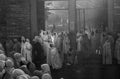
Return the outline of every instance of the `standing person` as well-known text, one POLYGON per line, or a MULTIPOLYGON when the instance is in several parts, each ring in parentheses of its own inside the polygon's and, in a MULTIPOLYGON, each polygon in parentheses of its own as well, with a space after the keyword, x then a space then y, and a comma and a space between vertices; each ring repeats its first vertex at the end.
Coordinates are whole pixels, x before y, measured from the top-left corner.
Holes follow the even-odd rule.
POLYGON ((81 45, 82 47, 81 43, 82 39, 82 35, 79 33, 77 33, 77 39, 76 37, 77 47, 77 51, 80 52, 81 50, 81 45))
POLYGON ((103 46, 103 64, 112 64, 112 60, 111 47, 110 40, 108 39, 103 46))
POLYGON ((115 56, 114 54, 116 61, 117 59, 117 63, 120 64, 120 33, 118 33, 118 37, 119 36, 117 40, 116 39, 115 51, 115 56))
MULTIPOLYGON (((81 61, 80 57, 81 58, 82 45, 83 38, 81 34, 79 33, 77 33, 76 41, 77 43, 77 49, 76 60, 79 61, 77 60, 81 61)), ((80 64, 79 62, 78 64, 80 64)), ((76 62, 76 64, 77 64, 77 63, 76 62)))
POLYGON ((0 43, 0 50, 4 51, 4 49, 2 43, 0 43))
POLYGON ((23 55, 25 51, 25 37, 23 35, 21 38, 21 54, 23 55))
POLYGON ((44 50, 42 44, 41 44, 38 36, 36 36, 34 40, 33 51, 33 55, 32 53, 33 57, 33 61, 35 64, 37 69, 40 69, 40 66, 45 63, 45 59, 44 50))
POLYGON ((5 54, 4 49, 2 43, 0 43, 0 54, 5 54))
POLYGON ((26 59, 28 62, 32 62, 32 45, 30 44, 30 40, 28 39, 26 39, 25 46, 25 53, 23 55, 26 59))
POLYGON ((66 64, 68 60, 67 57, 68 57, 68 53, 70 48, 70 41, 67 35, 67 33, 65 33, 63 39, 63 47, 64 59, 64 63, 66 64))
POLYGON ((9 57, 11 57, 11 53, 13 50, 13 46, 14 44, 12 40, 7 40, 6 43, 6 55, 9 57))
MULTIPOLYGON (((111 55, 112 55, 112 61, 114 59, 114 47, 116 47, 114 46, 114 38, 113 38, 112 34, 110 34, 108 35, 108 38, 110 42, 110 45, 111 45, 111 55)), ((113 62, 113 61, 112 62, 113 62)))
POLYGON ((60 69, 62 67, 62 63, 60 57, 60 56, 57 49, 54 45, 55 44, 50 44, 50 48, 51 46, 50 51, 50 55, 49 53, 50 57, 51 65, 53 69, 60 69))
POLYGON ((14 51, 20 53, 21 51, 21 46, 20 42, 16 39, 14 39, 14 43, 13 48, 14 51))

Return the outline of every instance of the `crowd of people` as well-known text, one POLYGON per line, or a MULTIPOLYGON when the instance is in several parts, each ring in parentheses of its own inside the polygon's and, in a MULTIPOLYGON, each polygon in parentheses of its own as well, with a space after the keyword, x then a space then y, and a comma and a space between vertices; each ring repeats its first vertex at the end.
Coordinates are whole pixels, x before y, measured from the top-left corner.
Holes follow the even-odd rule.
POLYGON ((20 41, 17 39, 9 40, 11 39, 6 40, 4 43, 0 43, 0 79, 36 79, 52 79, 51 74, 51 69, 61 69, 63 65, 68 64, 66 65, 71 65, 74 63, 73 54, 74 54, 72 49, 70 46, 70 41, 68 37, 68 33, 66 32, 57 33, 53 33, 48 31, 41 31, 41 33, 37 36, 34 37, 33 41, 31 41, 23 36, 22 36, 20 41))
POLYGON ((61 69, 64 65, 68 65, 81 64, 82 59, 80 58, 86 58, 90 56, 90 54, 95 53, 101 54, 103 59, 103 64, 112 64, 114 60, 117 61, 118 64, 120 64, 120 33, 118 33, 117 37, 115 37, 108 33, 100 33, 100 35, 99 35, 94 31, 90 33, 79 33, 81 32, 76 33, 76 34, 75 38, 72 38, 73 39, 75 39, 76 48, 75 50, 71 44, 71 36, 68 35, 71 35, 67 32, 63 32, 57 33, 58 32, 43 31, 43 29, 37 37, 36 35, 32 41, 31 41, 23 36, 22 36, 20 42, 18 39, 10 40, 6 40, 6 42, 4 44, 0 43, 0 79, 52 79, 51 73, 51 69, 61 69))

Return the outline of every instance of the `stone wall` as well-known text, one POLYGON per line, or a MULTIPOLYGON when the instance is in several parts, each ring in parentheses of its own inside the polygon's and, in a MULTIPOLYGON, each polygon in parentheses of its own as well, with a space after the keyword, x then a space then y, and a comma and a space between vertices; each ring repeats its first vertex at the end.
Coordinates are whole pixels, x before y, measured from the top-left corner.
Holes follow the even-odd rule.
POLYGON ((22 35, 24 35, 26 37, 30 37, 30 5, 29 0, 7 0, 6 4, 7 6, 6 20, 7 24, 7 29, 6 27, 7 35, 10 37, 14 37, 12 36, 17 37, 18 37, 22 35))
POLYGON ((113 24, 114 26, 113 25, 114 31, 119 32, 120 32, 120 1, 119 0, 115 0, 114 3, 114 7, 113 20, 113 24))
POLYGON ((35 28, 39 30, 42 29, 44 29, 44 1, 39 0, 35 0, 38 2, 36 2, 37 6, 36 4, 37 12, 36 11, 37 15, 36 13, 37 21, 37 27, 34 27, 34 24, 31 25, 32 22, 31 17, 31 11, 32 11, 31 7, 32 3, 30 1, 32 0, 0 0, 0 38, 3 37, 19 37, 23 35, 24 36, 28 38, 32 38, 31 33, 33 33, 34 32, 32 28, 35 28))
POLYGON ((45 16, 44 5, 44 1, 42 0, 37 0, 37 18, 38 28, 39 32, 41 29, 45 30, 45 16))

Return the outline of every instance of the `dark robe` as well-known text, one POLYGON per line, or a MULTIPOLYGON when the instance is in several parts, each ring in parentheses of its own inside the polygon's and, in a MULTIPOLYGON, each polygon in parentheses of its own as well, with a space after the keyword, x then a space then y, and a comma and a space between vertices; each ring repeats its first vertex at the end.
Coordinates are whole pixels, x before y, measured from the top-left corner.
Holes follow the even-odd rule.
POLYGON ((6 55, 9 57, 11 57, 11 53, 13 50, 13 45, 14 45, 12 41, 10 40, 11 41, 7 41, 6 44, 6 55))
POLYGON ((39 43, 39 42, 35 42, 37 43, 34 43, 33 48, 33 53, 32 51, 33 59, 33 64, 34 62, 38 70, 41 66, 40 65, 44 64, 46 60, 44 53, 44 50, 42 44, 39 43))
POLYGON ((16 52, 20 53, 21 51, 21 46, 20 42, 16 42, 13 47, 13 50, 16 52))

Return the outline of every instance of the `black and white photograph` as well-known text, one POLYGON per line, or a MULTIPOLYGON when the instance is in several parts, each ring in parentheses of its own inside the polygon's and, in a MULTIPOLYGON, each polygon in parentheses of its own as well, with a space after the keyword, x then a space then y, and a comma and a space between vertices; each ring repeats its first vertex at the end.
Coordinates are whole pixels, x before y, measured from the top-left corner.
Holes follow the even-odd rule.
POLYGON ((0 79, 120 79, 120 0, 0 0, 0 79))

